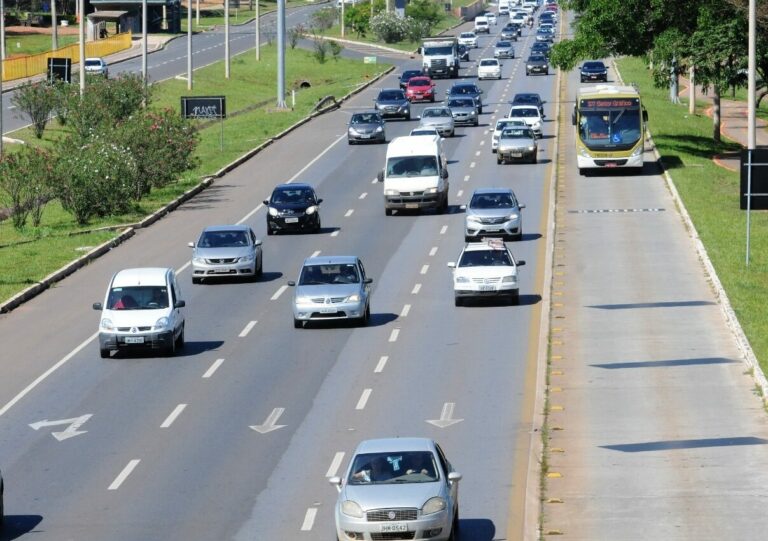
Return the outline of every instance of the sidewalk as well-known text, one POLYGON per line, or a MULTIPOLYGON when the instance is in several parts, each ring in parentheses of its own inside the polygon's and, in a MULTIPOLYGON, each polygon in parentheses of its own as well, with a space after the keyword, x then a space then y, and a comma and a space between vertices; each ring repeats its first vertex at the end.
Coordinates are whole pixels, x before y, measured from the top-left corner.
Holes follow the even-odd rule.
MULTIPOLYGON (((722 135, 746 148, 747 144, 747 129, 748 125, 747 108, 747 103, 745 102, 721 98, 721 131, 722 135)), ((714 156, 713 161, 722 167, 734 171, 738 171, 740 166, 740 157, 738 153, 729 153, 729 154, 714 156)), ((756 147, 768 147, 768 122, 758 117, 756 121, 756 147)), ((691 82, 686 78, 681 77, 680 81, 682 89, 678 95, 687 99, 691 82)), ((712 95, 703 93, 701 87, 697 85, 695 90, 696 100, 705 100, 711 103, 712 95)), ((705 108, 705 113, 708 117, 712 118, 712 106, 705 108)))

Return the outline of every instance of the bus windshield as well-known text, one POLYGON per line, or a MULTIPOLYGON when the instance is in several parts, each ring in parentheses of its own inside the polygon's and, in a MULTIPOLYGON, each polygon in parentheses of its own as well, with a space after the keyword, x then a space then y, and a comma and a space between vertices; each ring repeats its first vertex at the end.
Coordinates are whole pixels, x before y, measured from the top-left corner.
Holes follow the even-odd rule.
MULTIPOLYGON (((642 128, 639 101, 635 100, 622 100, 628 102, 625 106, 614 106, 610 103, 602 104, 598 103, 596 107, 584 107, 584 102, 594 102, 598 100, 582 100, 582 105, 579 116, 579 136, 583 143, 590 149, 623 150, 632 148, 642 136, 642 128)), ((609 100, 599 100, 601 101, 609 102, 609 100)))

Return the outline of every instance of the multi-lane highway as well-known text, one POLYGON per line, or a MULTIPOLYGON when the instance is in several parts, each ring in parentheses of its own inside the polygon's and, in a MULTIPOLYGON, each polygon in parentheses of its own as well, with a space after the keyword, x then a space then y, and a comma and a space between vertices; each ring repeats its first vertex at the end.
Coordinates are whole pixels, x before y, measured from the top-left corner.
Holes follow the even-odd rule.
MULTIPOLYGON (((0 386, 0 463, 6 483, 7 537, 13 539, 33 530, 38 539, 66 540, 281 539, 331 539, 336 492, 326 479, 344 468, 358 440, 372 437, 417 435, 436 438, 464 477, 460 485, 461 540, 518 539, 537 525, 525 523, 524 508, 532 427, 550 183, 554 121, 546 121, 537 164, 498 165, 490 149, 490 128, 504 114, 515 91, 539 92, 548 103, 545 111, 553 117, 555 76, 527 77, 522 63, 533 38, 524 31, 516 59, 504 61, 502 81, 480 81, 486 104, 479 128, 458 128, 456 137, 446 140, 451 187, 449 215, 384 215, 381 185, 374 179, 384 163, 385 145, 348 147, 345 127, 351 111, 369 108, 379 87, 367 89, 339 110, 305 125, 244 164, 172 214, 0 320, 0 342, 3 346, 0 386), (123 355, 101 360, 95 335, 99 315, 89 307, 101 299, 111 274, 130 266, 169 266, 178 270, 187 307, 186 348, 174 358, 123 355), (521 305, 455 308, 448 262, 455 260, 463 244, 463 205, 475 188, 492 186, 512 187, 525 205, 523 240, 512 244, 513 254, 529 263, 522 268, 521 305), (374 282, 372 325, 366 328, 324 325, 294 330, 286 281, 295 278, 302 259, 313 254, 359 254, 374 282), (188 243, 207 225, 234 222, 248 223, 264 241, 264 275, 257 283, 190 284, 188 243), (319 234, 266 237, 263 201, 276 183, 302 180, 313 184, 324 201, 321 208, 324 230, 319 234)), ((407 134, 418 122, 388 122, 388 138, 407 134)), ((471 52, 473 61, 490 54, 495 32, 471 52)), ((475 62, 463 64, 462 77, 474 81, 475 62)), ((381 81, 381 86, 397 86, 395 73, 381 81)), ((440 97, 453 81, 438 81, 440 97)))

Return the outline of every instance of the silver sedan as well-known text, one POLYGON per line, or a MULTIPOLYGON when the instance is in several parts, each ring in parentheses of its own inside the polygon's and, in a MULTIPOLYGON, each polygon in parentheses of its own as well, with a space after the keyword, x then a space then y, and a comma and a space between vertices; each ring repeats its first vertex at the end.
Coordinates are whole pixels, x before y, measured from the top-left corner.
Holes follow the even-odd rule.
POLYGON ((512 190, 503 188, 488 188, 475 190, 468 206, 465 207, 465 242, 476 241, 485 236, 506 237, 519 241, 522 237, 522 215, 521 211, 526 206, 519 204, 512 190))
POLYGON ((425 128, 433 128, 442 136, 454 137, 455 129, 454 119, 448 107, 426 107, 423 111, 419 118, 420 122, 419 126, 425 128))
POLYGON ((537 163, 537 150, 538 150, 536 138, 532 129, 527 127, 510 127, 503 129, 500 135, 497 148, 497 164, 508 163, 516 159, 525 160, 531 163, 537 163))
POLYGON ((189 246, 193 249, 191 264, 192 268, 192 283, 199 283, 205 278, 230 277, 242 276, 252 278, 258 277, 262 272, 263 257, 262 253, 261 242, 249 227, 241 225, 226 225, 222 226, 211 226, 204 229, 196 243, 190 242, 189 246))

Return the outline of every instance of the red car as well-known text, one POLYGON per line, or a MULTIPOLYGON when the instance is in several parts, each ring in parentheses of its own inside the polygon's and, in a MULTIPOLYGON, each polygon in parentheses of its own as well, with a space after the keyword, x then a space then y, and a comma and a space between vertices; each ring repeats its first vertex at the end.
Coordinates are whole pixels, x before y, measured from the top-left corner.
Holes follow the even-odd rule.
POLYGON ((406 87, 406 97, 410 102, 421 101, 426 101, 435 102, 435 83, 428 77, 418 76, 410 79, 406 87))

